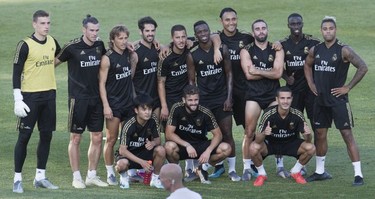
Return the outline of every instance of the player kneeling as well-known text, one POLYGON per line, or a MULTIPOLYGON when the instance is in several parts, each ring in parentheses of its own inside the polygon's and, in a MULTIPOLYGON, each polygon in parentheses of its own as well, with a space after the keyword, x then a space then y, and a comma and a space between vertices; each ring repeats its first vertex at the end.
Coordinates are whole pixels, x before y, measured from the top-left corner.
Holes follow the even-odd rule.
POLYGON ((197 87, 192 85, 188 85, 184 88, 183 93, 182 102, 178 102, 172 106, 166 127, 166 140, 165 147, 168 161, 171 163, 177 163, 178 165, 179 160, 192 159, 198 159, 199 167, 194 170, 200 178, 202 183, 208 184, 212 183, 208 179, 208 174, 207 169, 212 165, 214 165, 228 157, 231 152, 231 146, 225 142, 221 142, 222 138, 222 134, 218 125, 211 111, 203 106, 199 105, 199 91, 197 87), (209 141, 206 135, 209 130, 213 134, 212 139, 209 141))
POLYGON ((307 163, 315 153, 315 147, 311 142, 311 132, 305 121, 303 113, 296 109, 290 107, 292 100, 292 93, 290 89, 286 87, 281 87, 277 92, 276 100, 278 105, 269 107, 264 111, 255 140, 250 146, 250 154, 255 166, 258 170, 258 176, 254 182, 254 186, 262 186, 267 179, 267 175, 262 162, 269 155, 285 155, 297 158, 297 162, 291 170, 291 177, 299 184, 304 184, 307 182, 301 174, 301 170, 307 163), (303 135, 304 139, 300 139, 300 133, 303 135))
POLYGON ((119 149, 116 153, 116 158, 117 162, 115 167, 117 172, 120 174, 120 188, 125 189, 129 188, 129 177, 127 173, 127 169, 144 169, 146 172, 153 171, 151 179, 150 186, 153 186, 157 188, 163 188, 159 178, 159 172, 165 160, 165 150, 163 146, 159 146, 161 142, 158 130, 159 129, 157 119, 152 113, 152 104, 153 100, 148 94, 139 94, 134 100, 135 110, 136 115, 126 120, 122 129, 119 149), (151 159, 152 164, 148 163, 151 159))

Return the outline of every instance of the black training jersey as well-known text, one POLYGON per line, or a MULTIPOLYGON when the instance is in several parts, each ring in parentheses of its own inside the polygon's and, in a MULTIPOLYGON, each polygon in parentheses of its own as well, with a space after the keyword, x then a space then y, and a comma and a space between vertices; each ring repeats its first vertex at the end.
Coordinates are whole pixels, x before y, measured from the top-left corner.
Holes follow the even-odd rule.
POLYGON ((187 55, 189 51, 186 48, 182 54, 178 54, 174 52, 170 47, 167 57, 159 62, 158 67, 158 77, 166 77, 165 83, 165 87, 166 97, 167 101, 173 104, 180 101, 183 95, 183 89, 188 83, 187 66, 186 61, 187 55))
POLYGON ((246 88, 246 78, 244 74, 241 66, 240 55, 240 50, 245 46, 253 42, 254 42, 254 38, 249 34, 247 33, 243 33, 237 30, 236 31, 235 35, 231 36, 226 36, 223 32, 219 32, 220 37, 223 44, 227 45, 230 54, 230 58, 232 66, 233 80, 233 92, 238 93, 242 93, 246 88))
MULTIPOLYGON (((212 46, 208 52, 207 52, 200 47, 198 46, 191 50, 191 53, 193 60, 195 68, 197 81, 197 85, 200 91, 200 104, 207 107, 211 109, 222 106, 227 97, 227 89, 226 76, 224 66, 224 61, 221 61, 217 66, 214 62, 214 49, 212 46)), ((222 46, 220 47, 221 54, 223 52, 222 46)))
POLYGON ((317 98, 317 102, 321 105, 326 106, 332 106, 337 104, 344 103, 348 102, 348 94, 342 95, 339 98, 331 94, 331 89, 344 86, 347 76, 350 63, 349 62, 345 63, 342 58, 342 49, 345 45, 338 40, 329 48, 327 48, 324 42, 314 47, 314 66, 313 70, 314 80, 318 94, 317 98))
POLYGON ((278 112, 278 105, 272 106, 266 109, 265 110, 260 121, 259 128, 259 132, 263 132, 267 126, 269 121, 272 129, 272 134, 266 136, 266 140, 270 141, 279 142, 283 142, 292 140, 300 137, 300 133, 304 133, 304 123, 305 121, 303 113, 297 109, 291 108, 288 114, 285 118, 281 118, 278 112))
POLYGON ((107 98, 110 105, 112 109, 126 109, 133 106, 133 84, 131 76, 130 54, 127 48, 122 55, 111 49, 110 48, 105 55, 108 56, 110 63, 106 84, 107 98))
POLYGON ((199 142, 208 140, 207 136, 207 132, 219 127, 214 116, 210 110, 200 105, 196 111, 192 113, 187 113, 184 102, 178 102, 173 105, 168 118, 167 125, 175 126, 176 128, 175 132, 181 139, 186 141, 191 144, 199 142))
POLYGON ((69 97, 80 99, 99 98, 99 89, 98 76, 101 58, 106 52, 103 41, 99 40, 94 42, 92 46, 87 45, 83 40, 82 37, 73 40, 68 43, 63 47, 62 51, 58 54, 57 59, 63 62, 67 61, 68 69, 68 87, 69 97))
MULTIPOLYGON (((264 77, 264 78, 257 80, 247 80, 246 85, 247 83, 247 92, 249 97, 250 95, 252 99, 263 100, 268 101, 275 98, 276 92, 280 86, 279 79, 269 79, 264 77)), ((249 44, 245 48, 249 53, 251 57, 250 57, 253 63, 257 69, 262 70, 272 70, 276 52, 272 47, 272 43, 268 42, 267 48, 263 50, 253 43, 249 44)))
POLYGON ((148 120, 145 125, 142 126, 142 125, 137 122, 136 117, 137 116, 134 116, 125 121, 124 125, 121 132, 120 141, 120 145, 126 145, 128 150, 133 153, 133 154, 145 149, 146 140, 152 141, 154 138, 158 138, 159 137, 158 128, 158 123, 156 118, 154 114, 153 113, 153 117, 148 120))
POLYGON ((284 59, 286 72, 289 77, 294 73, 293 77, 295 80, 293 85, 286 85, 294 92, 300 92, 309 89, 304 73, 304 64, 310 48, 320 43, 319 39, 316 39, 309 35, 304 34, 302 40, 297 43, 294 42, 290 36, 286 37, 281 43, 283 47, 285 55, 284 59))
POLYGON ((142 92, 149 94, 154 100, 155 103, 159 98, 157 90, 157 67, 159 59, 158 55, 158 51, 153 44, 151 50, 140 42, 135 45, 135 51, 138 56, 138 61, 133 79, 134 87, 137 95, 142 92))

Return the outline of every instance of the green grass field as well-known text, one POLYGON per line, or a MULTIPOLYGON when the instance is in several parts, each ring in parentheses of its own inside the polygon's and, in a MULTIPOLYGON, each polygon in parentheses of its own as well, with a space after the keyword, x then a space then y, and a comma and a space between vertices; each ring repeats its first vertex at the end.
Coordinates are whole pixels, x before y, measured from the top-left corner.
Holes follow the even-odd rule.
MULTIPOLYGON (((205 19, 213 31, 221 29, 218 16, 221 8, 229 6, 237 10, 239 19, 239 29, 249 31, 251 22, 259 17, 265 19, 269 26, 269 41, 283 39, 290 32, 287 28, 287 16, 294 11, 304 15, 305 32, 320 38, 320 21, 326 15, 337 16, 338 38, 352 46, 367 63, 370 69, 361 83, 350 92, 351 103, 355 119, 355 136, 360 149, 365 185, 361 187, 352 187, 353 169, 347 154, 345 145, 336 129, 329 130, 329 150, 326 162, 326 169, 335 177, 329 181, 311 183, 303 186, 298 185, 291 180, 276 177, 273 157, 266 159, 265 164, 269 179, 263 187, 255 189, 250 182, 230 182, 225 175, 218 179, 214 179, 212 185, 203 185, 198 182, 187 183, 188 187, 202 194, 203 198, 346 198, 374 198, 375 178, 375 170, 371 169, 375 162, 375 140, 373 135, 375 108, 374 102, 375 92, 375 74, 371 68, 375 62, 372 43, 375 39, 374 16, 375 5, 372 0, 353 0, 309 1, 285 0, 276 1, 212 0, 201 1, 195 0, 141 0, 137 1, 127 0, 77 0, 0 0, 0 31, 1 35, 0 56, 0 108, 1 140, 0 151, 0 198, 165 198, 169 193, 139 184, 133 184, 129 190, 121 190, 117 187, 102 188, 90 187, 84 190, 75 190, 71 185, 72 178, 67 151, 69 136, 67 129, 67 71, 65 63, 56 69, 56 75, 58 88, 57 97, 57 129, 54 136, 46 175, 61 189, 57 190, 33 189, 32 182, 35 174, 36 158, 36 147, 38 140, 38 131, 35 132, 28 146, 28 154, 23 170, 24 188, 25 192, 21 194, 12 194, 13 172, 13 152, 17 137, 16 118, 13 113, 12 78, 12 62, 17 42, 33 32, 31 21, 32 15, 38 8, 50 11, 52 23, 51 33, 62 46, 71 39, 81 35, 81 21, 88 12, 99 19, 101 26, 101 38, 107 43, 108 33, 112 26, 121 23, 126 25, 130 30, 130 41, 139 40, 137 21, 140 17, 151 15, 159 24, 157 31, 157 38, 163 45, 170 41, 170 27, 175 24, 182 24, 187 27, 189 36, 193 34, 192 25, 196 20, 205 19)), ((242 162, 241 147, 243 131, 240 127, 233 127, 237 148, 237 172, 242 173, 242 162)), ((87 149, 90 135, 86 132, 81 147, 81 173, 86 177, 87 165, 87 149)), ((105 180, 106 174, 103 160, 101 160, 97 173, 105 180)), ((315 170, 315 158, 308 165, 309 175, 315 170)), ((289 168, 296 162, 290 158, 285 158, 285 165, 289 168)), ((351 68, 349 78, 353 75, 354 67, 351 68)))

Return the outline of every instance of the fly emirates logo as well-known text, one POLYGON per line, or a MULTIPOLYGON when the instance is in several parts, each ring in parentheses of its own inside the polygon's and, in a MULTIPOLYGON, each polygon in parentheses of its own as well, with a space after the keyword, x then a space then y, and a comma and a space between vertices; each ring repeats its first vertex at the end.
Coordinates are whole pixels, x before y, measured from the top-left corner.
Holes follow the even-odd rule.
POLYGON ((303 61, 301 56, 293 56, 293 61, 289 61, 288 59, 287 64, 287 66, 290 67, 303 67, 305 62, 304 59, 303 61))
POLYGON ((215 68, 215 66, 213 65, 207 65, 207 70, 205 71, 200 71, 202 77, 213 75, 218 74, 222 72, 222 68, 215 68))
POLYGON ((331 73, 335 72, 335 67, 329 66, 327 61, 321 60, 320 65, 316 64, 315 63, 314 70, 316 71, 329 72, 333 72, 331 73))
POLYGON ((89 57, 89 61, 81 61, 80 63, 81 67, 86 67, 99 66, 100 64, 100 59, 97 59, 96 56, 89 56, 88 59, 89 57))

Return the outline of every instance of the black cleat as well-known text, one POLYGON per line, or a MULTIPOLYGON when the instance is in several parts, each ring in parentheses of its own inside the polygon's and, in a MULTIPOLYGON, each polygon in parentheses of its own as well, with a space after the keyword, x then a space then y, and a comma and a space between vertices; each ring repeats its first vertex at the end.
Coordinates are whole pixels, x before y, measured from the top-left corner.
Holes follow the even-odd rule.
POLYGON ((326 180, 328 179, 332 179, 332 176, 327 172, 322 173, 324 174, 319 174, 315 173, 310 176, 307 178, 306 179, 307 182, 318 181, 326 180))
POLYGON ((354 182, 351 184, 354 186, 359 186, 364 185, 364 183, 363 178, 359 176, 355 176, 354 178, 354 182))

